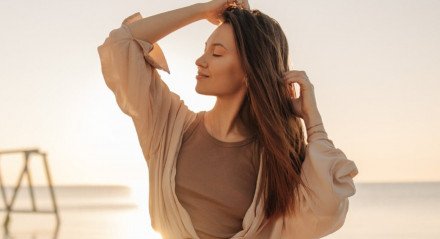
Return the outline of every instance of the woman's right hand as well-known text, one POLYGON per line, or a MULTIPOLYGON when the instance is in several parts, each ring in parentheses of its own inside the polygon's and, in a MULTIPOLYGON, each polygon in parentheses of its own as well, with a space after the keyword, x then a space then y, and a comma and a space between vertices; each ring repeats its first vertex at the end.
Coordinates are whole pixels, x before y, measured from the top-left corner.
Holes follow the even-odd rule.
POLYGON ((249 10, 250 8, 248 1, 249 0, 211 0, 211 1, 204 3, 203 2, 205 9, 206 13, 206 17, 205 17, 207 20, 215 25, 220 25, 223 21, 222 14, 224 10, 230 6, 237 6, 249 10))

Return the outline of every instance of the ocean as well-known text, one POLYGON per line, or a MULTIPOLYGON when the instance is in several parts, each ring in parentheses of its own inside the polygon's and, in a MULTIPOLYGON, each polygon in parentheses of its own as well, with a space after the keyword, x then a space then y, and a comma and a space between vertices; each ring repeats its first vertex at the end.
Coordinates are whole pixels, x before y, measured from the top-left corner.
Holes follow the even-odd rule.
POLYGON ((356 194, 350 198, 350 208, 344 226, 338 231, 325 238, 332 239, 346 239, 350 238, 357 239, 440 239, 440 182, 433 182, 431 183, 378 183, 372 184, 368 183, 356 184, 356 194))
MULTIPOLYGON (((8 233, 3 227, 0 231, 0 239, 43 239, 47 238, 56 239, 113 239, 127 238, 131 239, 152 238, 160 238, 151 230, 147 205, 137 205, 138 201, 133 198, 131 188, 123 186, 62 186, 55 189, 59 209, 60 221, 58 228, 54 214, 19 213, 12 213, 8 233)), ((424 183, 356 183, 357 192, 350 200, 350 208, 344 225, 341 229, 325 238, 330 239, 431 239, 440 239, 440 182, 424 183)), ((35 195, 38 209, 51 209, 49 194, 47 188, 36 188, 35 195)), ((19 192, 14 208, 29 209, 31 204, 27 189, 19 192)), ((4 220, 5 214, 3 200, 0 204, 0 220, 4 220)), ((7 191, 10 198, 11 192, 7 191)))

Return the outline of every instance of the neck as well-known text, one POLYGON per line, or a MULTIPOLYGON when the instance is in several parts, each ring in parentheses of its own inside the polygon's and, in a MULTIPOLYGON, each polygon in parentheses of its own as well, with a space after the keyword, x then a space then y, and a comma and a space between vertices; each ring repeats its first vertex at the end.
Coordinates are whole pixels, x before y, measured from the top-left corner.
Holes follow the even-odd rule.
POLYGON ((206 112, 205 117, 205 125, 207 126, 207 130, 215 137, 224 141, 235 141, 240 140, 249 136, 248 131, 244 123, 240 118, 240 108, 244 98, 244 95, 236 97, 217 97, 215 105, 210 111, 206 112))

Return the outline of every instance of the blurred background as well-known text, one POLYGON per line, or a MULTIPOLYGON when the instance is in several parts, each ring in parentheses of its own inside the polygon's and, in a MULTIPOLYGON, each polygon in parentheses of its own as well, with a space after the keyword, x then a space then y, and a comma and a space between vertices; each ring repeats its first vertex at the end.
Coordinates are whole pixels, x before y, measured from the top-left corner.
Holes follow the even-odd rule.
MULTIPOLYGON (((340 0, 330 1, 250 0, 251 8, 258 9, 276 19, 283 28, 289 41, 292 70, 305 70, 314 86, 318 104, 329 138, 358 166, 359 174, 355 179, 357 193, 352 199, 345 227, 327 238, 440 238, 440 140, 440 94, 440 1, 432 0, 408 1, 404 0, 366 1, 340 0)), ((114 28, 119 28, 124 18, 138 11, 145 17, 201 1, 117 0, 96 1, 2 0, 0 4, 0 19, 2 26, 0 41, 0 151, 19 148, 38 148, 46 152, 60 212, 61 224, 58 231, 54 229, 56 222, 52 215, 28 214, 12 214, 9 231, 3 238, 160 238, 151 228, 148 212, 148 172, 131 119, 119 110, 113 94, 104 83, 97 48, 114 28)), ((177 92, 192 111, 210 110, 214 103, 215 98, 199 95, 195 91, 196 59, 203 53, 204 43, 216 27, 206 21, 199 21, 177 31, 158 42, 167 59, 171 74, 159 72, 172 91, 177 92)), ((9 199, 23 167, 23 156, 19 154, 0 155, 0 174, 9 199)), ((33 183, 36 187, 36 199, 43 208, 52 206, 42 161, 36 156, 30 160, 33 183)), ((29 194, 24 190, 18 193, 16 206, 29 207, 29 194)), ((28 187, 25 179, 22 186, 28 187)))

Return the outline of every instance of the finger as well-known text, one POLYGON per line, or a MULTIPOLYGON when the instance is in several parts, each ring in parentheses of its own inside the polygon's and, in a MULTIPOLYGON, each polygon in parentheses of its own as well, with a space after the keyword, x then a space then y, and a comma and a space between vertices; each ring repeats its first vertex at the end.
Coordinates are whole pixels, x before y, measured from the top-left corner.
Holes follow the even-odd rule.
POLYGON ((250 10, 250 5, 248 0, 244 0, 243 5, 244 3, 244 8, 248 10, 250 10))
POLYGON ((299 79, 307 85, 311 85, 312 84, 309 79, 305 72, 289 72, 291 73, 287 73, 283 78, 287 80, 297 78, 299 79))
POLYGON ((304 75, 303 75, 299 73, 293 72, 294 73, 289 73, 283 76, 283 78, 287 80, 287 79, 296 78, 305 78, 304 75))
POLYGON ((238 5, 236 0, 226 0, 226 4, 224 8, 225 9, 226 9, 231 6, 237 6, 238 5))
POLYGON ((286 75, 301 75, 306 76, 308 75, 304 72, 306 71, 302 71, 290 70, 292 71, 288 71, 283 74, 286 75))
POLYGON ((242 0, 233 0, 231 2, 233 3, 229 4, 233 6, 240 7, 242 4, 242 0))
POLYGON ((247 0, 234 0, 235 5, 240 8, 244 9, 248 9, 248 10, 250 9, 249 4, 247 0))
POLYGON ((288 86, 289 94, 292 99, 294 99, 296 95, 295 89, 293 84, 288 86))
POLYGON ((308 83, 304 77, 296 75, 286 75, 284 78, 287 84, 297 83, 301 86, 308 84, 308 83))

